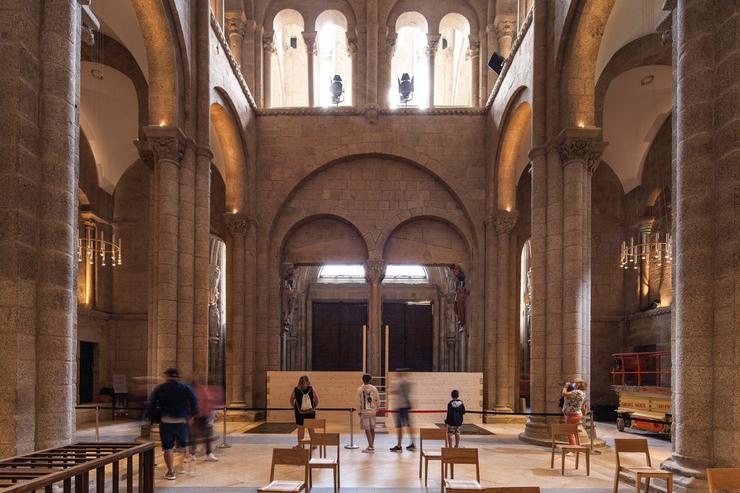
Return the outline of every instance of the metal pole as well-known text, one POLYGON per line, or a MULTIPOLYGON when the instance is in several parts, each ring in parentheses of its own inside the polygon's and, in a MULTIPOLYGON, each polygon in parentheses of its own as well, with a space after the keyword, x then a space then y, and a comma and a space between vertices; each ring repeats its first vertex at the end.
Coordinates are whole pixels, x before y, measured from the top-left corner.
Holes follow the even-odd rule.
POLYGON ((352 409, 349 410, 350 426, 350 443, 349 445, 345 445, 345 449, 355 449, 359 448, 359 446, 354 444, 353 436, 354 424, 353 419, 353 415, 354 413, 352 409))
POLYGON ((218 445, 217 444, 217 448, 231 448, 231 445, 226 442, 226 422, 227 409, 225 406, 223 409, 223 416, 222 443, 218 445))
POLYGON ((95 404, 95 436, 96 442, 100 442, 99 431, 99 404, 95 404))
POLYGON ((362 368, 363 374, 367 373, 366 369, 367 357, 367 325, 363 325, 362 328, 362 368))

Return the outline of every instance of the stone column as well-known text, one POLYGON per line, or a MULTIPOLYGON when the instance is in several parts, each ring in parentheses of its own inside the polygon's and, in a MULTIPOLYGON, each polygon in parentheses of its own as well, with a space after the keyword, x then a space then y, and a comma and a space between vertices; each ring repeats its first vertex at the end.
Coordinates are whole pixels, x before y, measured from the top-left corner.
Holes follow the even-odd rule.
POLYGON ((740 55, 740 3, 717 0, 679 0, 673 13, 674 107, 673 165, 672 188, 674 218, 672 342, 673 367, 672 382, 673 425, 672 456, 661 466, 674 472, 674 492, 706 492, 705 467, 737 467, 740 462, 740 357, 740 228, 738 224, 740 205, 739 143, 736 136, 740 111, 737 74, 740 55))
MULTIPOLYGON (((650 258, 640 259, 639 281, 639 295, 640 293, 639 305, 640 309, 647 308, 650 304, 650 258)), ((639 236, 637 240, 641 242, 644 236, 649 243, 654 226, 656 221, 654 217, 645 217, 640 221, 639 230, 639 236)))
POLYGON ((495 32, 499 48, 499 52, 504 58, 508 58, 511 52, 513 42, 516 32, 516 17, 505 15, 500 15, 496 17, 495 26, 495 32))
POLYGON ((264 98, 263 105, 266 109, 272 107, 272 92, 271 81, 272 69, 271 71, 273 57, 276 53, 276 47, 274 39, 274 33, 270 32, 265 34, 262 39, 263 49, 263 92, 264 98))
POLYGON ((210 222, 210 204, 211 162, 213 158, 213 154, 207 146, 198 146, 196 153, 195 186, 194 226, 194 263, 193 274, 194 292, 193 315, 193 367, 195 372, 206 374, 208 367, 208 338, 209 288, 210 222))
MULTIPOLYGON (((389 97, 391 93, 392 88, 396 87, 397 81, 397 75, 392 73, 392 61, 394 56, 397 37, 397 32, 388 32, 386 39, 383 64, 379 74, 380 98, 381 106, 386 107, 390 106, 390 102, 389 97)), ((398 98, 396 94, 395 99, 398 102, 398 98)), ((397 94, 397 90, 392 93, 397 94)), ((392 100, 394 96, 390 96, 392 100)))
POLYGON ((466 56, 471 60, 471 106, 481 106, 480 97, 480 52, 481 42, 471 36, 469 43, 469 49, 466 56))
POLYGON ((308 106, 312 107, 316 106, 315 101, 315 94, 316 90, 315 86, 316 82, 316 77, 314 65, 316 54, 317 56, 317 47, 316 40, 317 32, 302 32, 303 37, 306 45, 307 55, 307 73, 308 81, 307 79, 308 91, 308 106))
POLYGON ((510 354, 511 346, 510 335, 511 331, 510 322, 510 299, 511 299, 509 274, 510 268, 510 235, 518 217, 518 211, 499 210, 494 220, 494 226, 497 238, 497 263, 496 276, 497 282, 496 295, 497 299, 496 308, 497 313, 496 332, 496 372, 495 376, 496 386, 495 411, 513 412, 513 388, 514 379, 510 372, 510 354))
POLYGON ((435 61, 438 44, 441 38, 440 33, 433 34, 427 34, 427 45, 426 52, 428 65, 429 81, 429 92, 427 104, 430 108, 434 106, 435 78, 435 61))
POLYGON ((177 365, 178 261, 179 194, 180 166, 185 148, 185 137, 178 127, 147 126, 143 128, 144 139, 136 142, 143 160, 153 168, 153 215, 150 230, 153 237, 152 266, 152 305, 149 317, 150 327, 149 374, 159 376, 166 368, 177 365))
POLYGON ((245 241, 245 270, 243 278, 245 294, 244 351, 244 364, 245 378, 244 385, 245 393, 244 398, 247 405, 251 406, 255 405, 254 398, 255 356, 257 333, 257 223, 253 218, 247 218, 249 225, 245 241))
POLYGON ((231 235, 231 265, 229 271, 231 275, 231 293, 227 294, 231 301, 229 305, 230 312, 228 317, 231 321, 227 336, 227 349, 229 357, 229 394, 227 398, 230 405, 245 406, 245 387, 244 383, 245 369, 244 350, 245 346, 244 317, 245 300, 244 291, 245 263, 245 238, 250 224, 244 214, 236 213, 225 213, 224 218, 231 235))
POLYGON ((379 48, 378 38, 379 34, 378 15, 378 0, 367 0, 366 5, 366 17, 367 21, 366 28, 366 54, 367 58, 366 87, 366 104, 378 104, 381 100, 378 96, 378 90, 379 82, 378 78, 379 48))
POLYGON ((498 42, 497 32, 495 24, 491 23, 486 26, 487 45, 488 49, 484 57, 481 57, 481 62, 486 64, 484 69, 486 74, 485 81, 486 90, 485 91, 486 97, 487 99, 492 92, 497 76, 497 74, 487 66, 487 62, 494 51, 500 53, 500 48, 498 42))
POLYGON ((242 63, 242 49, 246 33, 246 26, 241 13, 237 15, 227 15, 225 21, 225 32, 232 55, 237 64, 241 67, 242 63))
POLYGON ((496 214, 490 214, 485 223, 485 306, 484 321, 485 325, 484 338, 484 405, 486 409, 492 409, 496 402, 497 353, 496 339, 497 285, 497 246, 495 224, 496 214))
POLYGON ((369 373, 375 376, 380 375, 382 370, 382 352, 384 348, 382 341, 383 333, 381 326, 382 322, 382 307, 381 284, 384 277, 386 264, 383 260, 368 260, 366 263, 366 280, 369 284, 368 311, 367 354, 367 368, 369 373))
MULTIPOLYGON (((351 85, 351 105, 356 107, 358 106, 357 102, 358 102, 357 96, 359 92, 359 83, 358 70, 359 66, 358 57, 358 39, 356 33, 347 32, 346 34, 348 55, 351 61, 352 71, 351 78, 352 76, 351 85)), ((346 92, 346 80, 344 80, 345 90, 346 92)))
POLYGON ((188 139, 180 169, 178 220, 178 242, 177 265, 178 269, 177 324, 177 366, 184 376, 193 376, 194 343, 193 339, 194 295, 194 244, 195 226, 194 222, 195 208, 195 143, 188 139))

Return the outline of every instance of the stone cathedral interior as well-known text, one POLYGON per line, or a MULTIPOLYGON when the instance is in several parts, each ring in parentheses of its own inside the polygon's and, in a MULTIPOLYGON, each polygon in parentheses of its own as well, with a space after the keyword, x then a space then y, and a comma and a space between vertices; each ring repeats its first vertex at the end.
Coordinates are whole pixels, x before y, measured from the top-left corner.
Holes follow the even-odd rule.
POLYGON ((0 492, 113 491, 232 493, 275 491, 566 493, 740 491, 740 3, 733 0, 3 0, 0 4, 0 341, 0 492), (175 417, 166 388, 198 397, 175 417), (454 389, 465 406, 464 421, 456 415, 454 389), (364 374, 379 396, 365 399, 364 374))

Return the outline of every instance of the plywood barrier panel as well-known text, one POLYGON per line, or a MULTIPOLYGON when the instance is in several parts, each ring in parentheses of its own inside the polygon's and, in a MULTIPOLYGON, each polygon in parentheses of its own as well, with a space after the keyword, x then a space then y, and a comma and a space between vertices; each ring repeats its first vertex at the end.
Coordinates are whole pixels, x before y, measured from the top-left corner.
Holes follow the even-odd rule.
MULTIPOLYGON (((457 372, 453 373, 435 372, 410 372, 406 374, 410 384, 410 398, 413 409, 424 411, 436 410, 445 412, 435 413, 412 413, 411 418, 413 427, 426 426, 443 423, 446 415, 447 404, 451 399, 450 394, 452 390, 457 389, 467 410, 474 410, 479 411, 483 409, 483 373, 467 373, 457 372)), ((398 372, 389 372, 387 381, 389 392, 388 401, 390 410, 396 409, 398 397, 395 391, 398 380, 398 372)), ((464 418, 465 423, 482 424, 482 416, 478 414, 466 414, 464 418)), ((387 421, 389 427, 394 426, 395 417, 392 413, 387 421)))
MULTIPOLYGON (((289 399, 302 374, 308 376, 320 399, 317 418, 327 419, 327 423, 348 424, 349 416, 348 412, 339 412, 321 411, 327 408, 343 408, 358 407, 356 400, 356 391, 362 383, 362 372, 334 372, 276 371, 267 371, 267 408, 290 408, 289 399)), ((274 422, 294 422, 294 411, 268 411, 266 420, 274 422)))

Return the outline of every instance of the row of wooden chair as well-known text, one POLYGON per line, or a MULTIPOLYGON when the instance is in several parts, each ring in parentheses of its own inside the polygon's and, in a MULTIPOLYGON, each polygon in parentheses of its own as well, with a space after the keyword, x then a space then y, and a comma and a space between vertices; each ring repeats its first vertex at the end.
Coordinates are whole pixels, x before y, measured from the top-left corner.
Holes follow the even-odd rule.
POLYGON ((270 474, 270 483, 258 489, 258 493, 263 492, 293 492, 297 493, 312 488, 313 469, 331 469, 333 476, 333 488, 335 493, 340 489, 340 433, 320 433, 314 432, 311 436, 309 450, 302 447, 285 449, 275 448, 273 452, 270 474), (304 481, 297 481, 275 480, 276 466, 299 466, 304 468, 304 481), (332 458, 328 457, 327 451, 328 447, 336 448, 336 456, 332 458), (312 450, 315 446, 319 451, 319 458, 312 457, 312 450))

